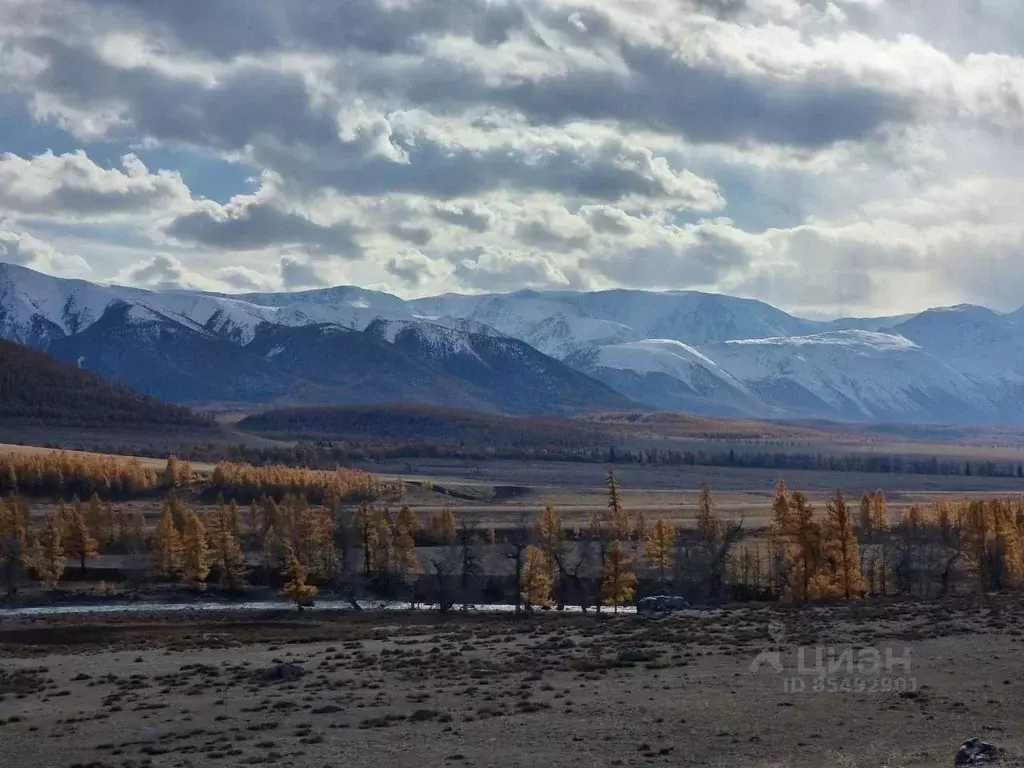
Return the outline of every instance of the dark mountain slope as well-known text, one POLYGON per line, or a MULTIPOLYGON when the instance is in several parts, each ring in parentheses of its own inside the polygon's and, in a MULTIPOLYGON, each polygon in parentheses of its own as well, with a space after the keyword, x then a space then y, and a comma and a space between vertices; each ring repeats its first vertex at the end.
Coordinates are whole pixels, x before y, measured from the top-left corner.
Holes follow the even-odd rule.
POLYGON ((151 395, 181 403, 240 402, 268 401, 281 396, 291 389, 291 377, 284 375, 267 362, 236 345, 202 330, 129 304, 115 304, 108 308, 100 319, 81 332, 53 341, 48 350, 56 356, 151 395))
POLYGON ((142 395, 34 349, 0 339, 0 422, 82 427, 97 426, 106 428, 135 427, 206 426, 209 420, 186 408, 170 404, 142 395))

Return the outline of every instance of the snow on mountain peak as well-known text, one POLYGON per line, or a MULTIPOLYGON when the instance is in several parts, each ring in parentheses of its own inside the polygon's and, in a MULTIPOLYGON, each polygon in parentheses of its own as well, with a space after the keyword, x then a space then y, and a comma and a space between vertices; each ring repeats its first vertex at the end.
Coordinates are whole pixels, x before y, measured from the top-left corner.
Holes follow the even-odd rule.
POLYGON ((1017 403, 1024 419, 1024 309, 1005 315, 972 304, 932 309, 916 315, 821 322, 797 318, 759 301, 692 291, 521 291, 509 294, 445 295, 408 301, 385 293, 347 286, 288 293, 228 295, 190 291, 155 291, 54 278, 20 266, 0 264, 0 336, 45 348, 57 340, 83 332, 116 305, 127 305, 124 320, 146 334, 171 327, 166 320, 239 345, 251 344, 261 324, 301 327, 315 325, 324 333, 370 330, 389 343, 414 345, 440 359, 468 354, 487 357, 476 334, 489 336, 487 347, 507 347, 507 358, 521 361, 523 371, 540 376, 545 359, 529 355, 523 342, 622 388, 643 378, 643 388, 623 393, 662 407, 656 389, 666 376, 683 384, 682 408, 708 397, 707 412, 715 412, 717 398, 732 398, 728 406, 755 415, 817 415, 857 418, 964 418, 1011 412, 1017 403))

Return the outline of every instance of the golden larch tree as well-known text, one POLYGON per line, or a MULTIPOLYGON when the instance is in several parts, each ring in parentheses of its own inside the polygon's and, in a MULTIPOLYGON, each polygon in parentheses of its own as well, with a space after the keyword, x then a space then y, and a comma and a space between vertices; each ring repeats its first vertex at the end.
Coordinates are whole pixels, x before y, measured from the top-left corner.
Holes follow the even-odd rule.
POLYGON ((854 531, 853 516, 841 491, 837 491, 826 503, 826 514, 822 527, 822 552, 824 561, 828 564, 829 572, 827 587, 829 595, 848 599, 864 594, 864 581, 860 569, 859 543, 854 531))
POLYGON ((644 511, 640 510, 635 513, 634 520, 634 524, 632 538, 638 545, 642 546, 646 540, 647 526, 644 511))
POLYGON ((450 508, 445 507, 440 510, 431 514, 430 519, 430 531, 439 538, 442 544, 446 545, 450 545, 455 541, 456 531, 456 525, 453 512, 450 508))
POLYGON ((266 571, 269 577, 279 575, 286 567, 286 545, 273 526, 265 530, 261 547, 266 571))
POLYGON ((151 576, 159 580, 174 580, 180 576, 182 569, 182 562, 183 550, 180 532, 177 528, 170 504, 166 500, 162 508, 160 518, 154 531, 149 571, 151 576))
POLYGON ((312 601, 318 591, 315 586, 307 584, 308 572, 299 559, 295 551, 290 545, 285 545, 285 556, 286 568, 290 579, 282 591, 283 596, 295 601, 297 607, 301 610, 312 601))
POLYGON ((94 492, 90 498, 87 510, 85 514, 88 527, 91 534, 98 542, 105 542, 109 539, 105 535, 104 513, 103 506, 98 493, 94 492))
POLYGON ((376 535, 376 510, 364 503, 359 509, 356 520, 356 524, 363 551, 363 566, 364 578, 368 580, 373 575, 375 552, 377 544, 376 535))
POLYGON ((637 578, 630 568, 632 562, 623 544, 617 540, 613 540, 607 550, 602 569, 602 594, 605 603, 612 604, 617 612, 619 606, 627 604, 633 601, 637 582, 637 578))
POLYGON ((212 561, 218 569, 221 588, 240 589, 245 585, 245 566, 239 534, 234 526, 230 507, 219 506, 214 510, 207 533, 209 538, 212 561))
POLYGON ((205 589, 207 577, 209 573, 209 553, 205 529, 198 515, 190 509, 186 515, 185 525, 182 537, 183 554, 182 559, 183 581, 189 587, 198 590, 205 589))
POLYGON ((999 560, 999 582, 996 586, 1001 589, 1015 589, 1024 582, 1024 546, 1022 546, 1021 532, 1016 523, 1014 511, 1008 502, 992 502, 993 530, 996 541, 996 549, 999 560))
POLYGON ((890 528, 889 522, 888 505, 886 497, 882 490, 878 488, 872 496, 871 505, 871 526, 873 535, 885 534, 890 528))
POLYGON ((656 574, 661 585, 667 583, 667 577, 672 571, 675 562, 677 532, 675 527, 668 519, 660 518, 648 529, 644 543, 644 558, 649 568, 656 574))
POLYGON ((527 607, 536 606, 549 606, 553 605, 552 596, 552 565, 544 551, 539 547, 531 545, 526 548, 521 577, 521 586, 523 597, 527 607))
POLYGON ((867 540, 871 540, 873 533, 872 500, 871 494, 864 492, 861 497, 859 504, 858 515, 858 527, 861 534, 867 540))
POLYGON ((553 574, 557 558, 561 555, 564 544, 564 531, 557 509, 550 505, 546 505, 540 514, 535 524, 535 537, 541 550, 544 554, 553 574))
POLYGON ((99 555, 98 543, 91 533, 87 520, 80 503, 76 500, 71 510, 67 526, 67 535, 66 548, 68 555, 79 561, 81 571, 84 575, 87 560, 99 555))
POLYGON ((705 482, 701 489, 697 504, 696 527, 699 538, 704 541, 713 541, 719 536, 720 521, 715 514, 714 502, 711 489, 705 482))
POLYGON ((34 537, 32 548, 32 565, 39 579, 45 587, 51 589, 56 587, 65 569, 65 554, 63 544, 63 523, 54 512, 48 512, 45 517, 38 535, 34 537))
POLYGON ((387 511, 378 509, 375 514, 374 525, 374 538, 376 545, 373 555, 373 573, 387 577, 392 573, 392 568, 394 563, 393 548, 395 541, 394 529, 387 511))
POLYGON ((391 546, 392 568, 395 575, 405 584, 411 585, 414 576, 421 572, 421 565, 415 550, 415 543, 410 531, 399 522, 395 527, 393 533, 393 541, 391 546))
POLYGON ((632 531, 630 517, 622 502, 620 487, 614 473, 610 471, 606 479, 607 503, 607 526, 601 526, 607 528, 608 534, 612 540, 627 541, 631 538, 632 531))
POLYGON ((822 589, 827 586, 827 580, 822 582, 820 572, 822 561, 821 528, 815 520, 815 512, 806 494, 796 491, 791 494, 788 515, 788 523, 790 530, 785 539, 786 552, 785 557, 789 567, 786 582, 785 598, 796 601, 811 599, 821 596, 822 589))
POLYGON ((770 523, 771 583, 777 594, 781 596, 788 590, 788 577, 792 568, 791 555, 794 544, 795 528, 792 511, 791 498, 784 478, 780 477, 776 485, 771 504, 770 523))
POLYGON ((415 536, 419 529, 419 521, 411 508, 407 505, 403 505, 400 509, 396 519, 396 525, 398 529, 406 532, 411 536, 415 536))

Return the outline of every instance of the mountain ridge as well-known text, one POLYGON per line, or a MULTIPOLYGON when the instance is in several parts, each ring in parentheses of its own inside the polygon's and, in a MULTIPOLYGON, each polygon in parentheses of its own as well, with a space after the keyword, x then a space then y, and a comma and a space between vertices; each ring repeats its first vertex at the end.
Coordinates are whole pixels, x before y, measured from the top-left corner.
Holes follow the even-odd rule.
POLYGON ((138 370, 119 373, 102 341, 108 335, 125 365, 134 357, 169 381, 194 375, 175 350, 145 351, 142 334, 157 340, 185 334, 196 347, 195 369, 218 348, 231 360, 242 350, 254 353, 269 327, 308 346, 309 359, 245 354, 236 388, 248 401, 287 402, 289 390, 320 402, 338 395, 358 404, 366 394, 346 386, 369 386, 331 370, 332 349, 345 347, 353 370, 368 356, 378 361, 379 385, 398 398, 444 405, 445 398, 479 407, 529 414, 537 409, 615 410, 630 400, 655 408, 682 409, 712 415, 859 420, 1024 422, 1024 315, 969 305, 933 308, 919 313, 877 318, 802 319, 758 300, 694 291, 652 292, 624 289, 591 292, 526 290, 503 294, 447 294, 410 300, 353 285, 286 293, 220 294, 181 290, 154 291, 53 278, 22 267, 0 264, 0 336, 54 351, 62 357, 104 367, 102 372, 137 385, 138 370), (367 334, 372 339, 333 337, 326 351, 300 330, 314 326, 367 334), (120 303, 133 308, 120 320, 132 333, 103 316, 120 303), (400 357, 416 375, 403 385, 400 357), (288 366, 303 368, 301 382, 289 380, 288 366))

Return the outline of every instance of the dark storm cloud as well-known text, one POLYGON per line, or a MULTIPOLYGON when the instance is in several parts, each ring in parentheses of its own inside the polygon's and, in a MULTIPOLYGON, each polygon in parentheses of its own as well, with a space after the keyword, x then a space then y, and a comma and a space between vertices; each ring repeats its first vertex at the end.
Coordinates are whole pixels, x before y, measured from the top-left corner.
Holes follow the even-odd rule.
POLYGON ((362 249, 355 239, 358 229, 348 224, 324 226, 292 212, 285 212, 266 204, 256 203, 223 211, 201 210, 180 216, 167 225, 165 233, 176 239, 229 250, 252 250, 274 246, 297 245, 312 251, 356 259, 362 255, 362 249))

